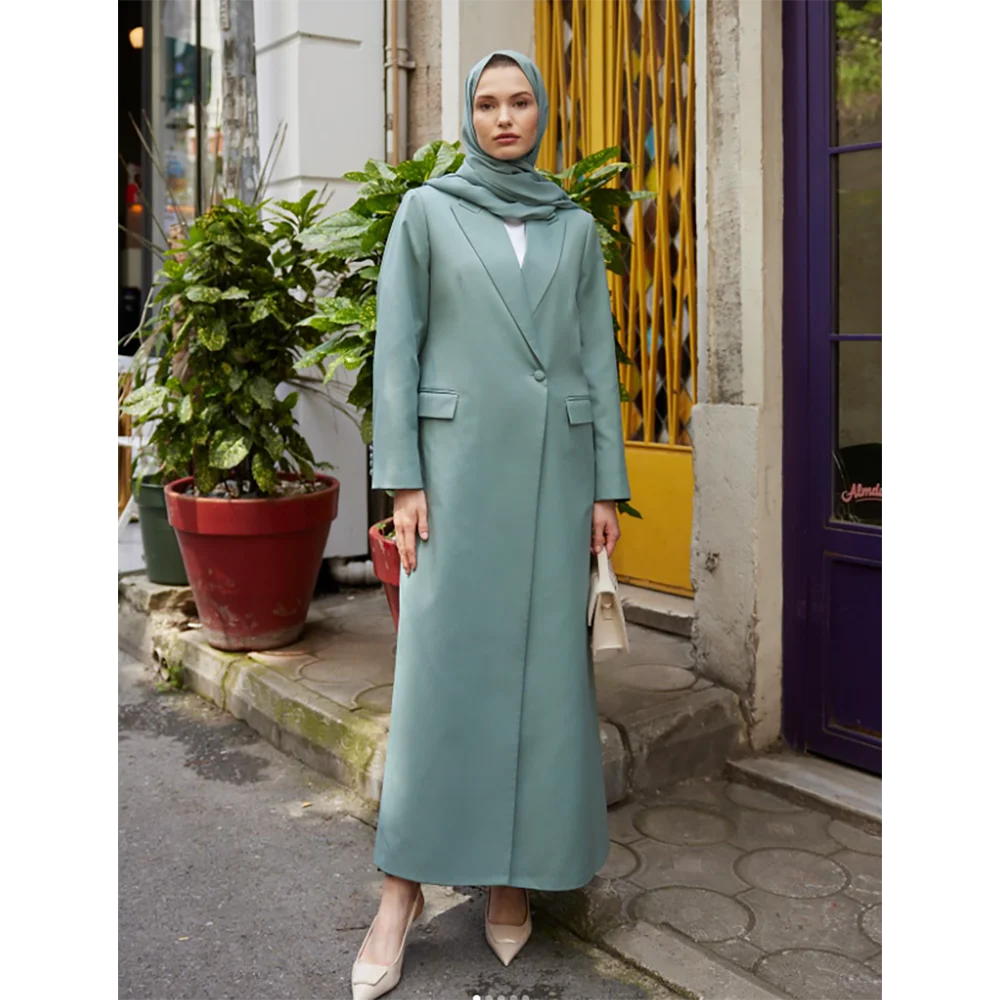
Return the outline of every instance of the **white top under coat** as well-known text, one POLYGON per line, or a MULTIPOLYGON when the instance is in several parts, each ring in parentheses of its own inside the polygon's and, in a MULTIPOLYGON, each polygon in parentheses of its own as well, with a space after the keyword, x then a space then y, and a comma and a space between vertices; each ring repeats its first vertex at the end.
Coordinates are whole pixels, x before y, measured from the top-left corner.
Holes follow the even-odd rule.
POLYGON ((526 250, 526 239, 525 224, 523 220, 511 219, 503 219, 505 226, 518 260, 519 266, 523 266, 523 262, 526 250))

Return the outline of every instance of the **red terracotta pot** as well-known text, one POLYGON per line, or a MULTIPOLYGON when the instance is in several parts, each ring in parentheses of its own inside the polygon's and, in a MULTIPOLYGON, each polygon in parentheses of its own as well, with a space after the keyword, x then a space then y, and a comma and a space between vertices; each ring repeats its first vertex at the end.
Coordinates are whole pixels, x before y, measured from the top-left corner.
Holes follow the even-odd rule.
POLYGON ((229 499, 186 496, 183 492, 192 481, 190 477, 170 483, 165 489, 168 518, 177 538, 205 637, 213 647, 230 651, 266 650, 294 643, 303 631, 331 523, 337 513, 340 482, 328 476, 317 475, 327 488, 309 494, 271 499, 229 499))
POLYGON ((369 530, 369 539, 374 571, 377 578, 382 582, 395 627, 398 631, 399 602, 400 556, 394 541, 385 538, 382 530, 389 531, 392 527, 392 518, 374 524, 369 530))

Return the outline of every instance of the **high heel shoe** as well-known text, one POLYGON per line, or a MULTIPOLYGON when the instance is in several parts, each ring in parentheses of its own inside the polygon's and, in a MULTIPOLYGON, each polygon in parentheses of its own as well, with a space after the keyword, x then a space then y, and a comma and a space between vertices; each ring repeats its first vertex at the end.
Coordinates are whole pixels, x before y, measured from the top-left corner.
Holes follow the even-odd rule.
POLYGON ((491 888, 488 888, 485 916, 485 936, 491 948, 504 965, 508 966, 530 937, 532 926, 528 891, 524 889, 526 915, 523 923, 519 925, 495 923, 489 919, 491 888))
POLYGON ((417 896, 412 904, 398 953, 394 961, 389 966, 372 963, 361 963, 360 958, 371 936, 375 921, 370 926, 352 968, 352 1000, 374 1000, 393 989, 401 978, 404 952, 408 934, 413 923, 422 911, 424 905, 423 892, 418 890, 417 896))

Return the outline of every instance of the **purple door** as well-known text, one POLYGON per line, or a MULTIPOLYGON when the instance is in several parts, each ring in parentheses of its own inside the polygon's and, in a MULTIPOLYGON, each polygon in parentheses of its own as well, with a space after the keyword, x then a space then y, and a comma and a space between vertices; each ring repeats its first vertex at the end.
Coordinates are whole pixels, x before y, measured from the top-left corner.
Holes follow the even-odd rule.
POLYGON ((784 0, 785 274, 784 357, 784 577, 784 726, 786 741, 798 748, 881 774, 881 3, 876 0, 784 0))

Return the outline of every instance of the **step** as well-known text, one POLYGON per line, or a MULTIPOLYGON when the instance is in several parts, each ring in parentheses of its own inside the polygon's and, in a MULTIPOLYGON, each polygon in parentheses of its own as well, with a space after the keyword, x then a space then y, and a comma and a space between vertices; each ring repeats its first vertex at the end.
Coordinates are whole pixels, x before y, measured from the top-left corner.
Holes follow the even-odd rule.
POLYGON ((769 791, 798 804, 818 808, 863 827, 869 832, 881 835, 882 814, 881 801, 881 778, 831 761, 783 750, 778 753, 733 760, 727 764, 726 773, 731 779, 769 791))
POLYGON ((619 589, 626 620, 635 624, 688 638, 692 636, 694 616, 694 599, 680 597, 633 585, 620 584, 619 589))
MULTIPOLYGON (((182 666, 188 686, 249 725, 281 748, 361 794, 379 800, 392 690, 395 634, 382 592, 369 589, 332 595, 313 602, 305 635, 296 645, 268 653, 232 654, 214 650, 201 636, 192 615, 190 590, 150 585, 143 574, 126 574, 119 579, 119 645, 133 656, 152 665, 182 666)), ((610 806, 636 791, 698 776, 718 774, 745 745, 745 728, 737 695, 694 675, 690 640, 629 624, 631 653, 595 665, 595 673, 607 802, 610 806)))

